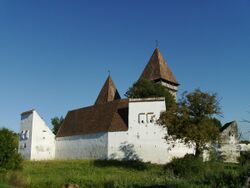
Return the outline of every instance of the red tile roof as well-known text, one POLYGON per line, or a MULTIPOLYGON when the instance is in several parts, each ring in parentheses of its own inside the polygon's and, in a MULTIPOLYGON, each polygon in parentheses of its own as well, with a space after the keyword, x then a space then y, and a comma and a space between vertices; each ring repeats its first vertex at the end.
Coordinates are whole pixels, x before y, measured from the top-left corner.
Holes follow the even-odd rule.
POLYGON ((79 135, 83 135, 96 133, 103 132, 107 132, 128 131, 128 105, 129 99, 122 99, 120 100, 116 100, 102 104, 100 104, 83 108, 74 110, 68 112, 62 125, 58 131, 56 137, 61 137, 79 135))
POLYGON ((118 92, 114 83, 111 77, 112 76, 108 76, 108 77, 105 82, 96 100, 95 104, 103 104, 114 100, 121 99, 119 92, 118 92))
POLYGON ((178 86, 179 84, 176 79, 174 75, 164 59, 158 48, 156 48, 153 53, 149 61, 139 79, 143 79, 155 81, 156 80, 164 80, 178 86))

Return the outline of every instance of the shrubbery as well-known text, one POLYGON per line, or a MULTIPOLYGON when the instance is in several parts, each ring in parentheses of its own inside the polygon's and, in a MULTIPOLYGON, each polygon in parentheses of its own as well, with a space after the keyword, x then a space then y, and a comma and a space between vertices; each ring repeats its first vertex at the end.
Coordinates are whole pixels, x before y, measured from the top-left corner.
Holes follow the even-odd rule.
POLYGON ((23 188, 21 187, 26 187, 28 186, 30 182, 28 182, 28 178, 23 175, 22 171, 10 171, 7 175, 7 180, 8 184, 14 186, 14 187, 18 187, 23 188))
POLYGON ((240 164, 243 166, 244 165, 250 166, 250 151, 244 151, 242 152, 241 153, 239 159, 238 159, 240 164))
POLYGON ((11 131, 5 128, 1 128, 3 129, 0 129, 0 171, 11 170, 20 169, 22 166, 22 159, 20 155, 18 153, 18 135, 11 131))
POLYGON ((195 174, 200 174, 203 172, 204 166, 202 159, 198 158, 193 155, 189 154, 188 154, 183 158, 177 158, 173 159, 171 163, 168 163, 165 168, 172 171, 174 175, 182 177, 187 177, 191 175, 191 176, 195 174))
MULTIPOLYGON (((228 187, 226 188, 235 187, 242 187, 245 183, 247 176, 247 172, 249 165, 245 166, 244 164, 243 166, 236 164, 224 163, 220 161, 216 160, 209 161, 204 163, 201 158, 198 158, 193 155, 186 155, 184 158, 174 159, 171 163, 167 164, 165 170, 169 170, 172 171, 173 175, 183 179, 188 180, 191 184, 195 184, 198 186, 206 186, 215 188, 228 187)), ((250 152, 249 155, 241 157, 245 165, 247 161, 250 162, 250 152)))

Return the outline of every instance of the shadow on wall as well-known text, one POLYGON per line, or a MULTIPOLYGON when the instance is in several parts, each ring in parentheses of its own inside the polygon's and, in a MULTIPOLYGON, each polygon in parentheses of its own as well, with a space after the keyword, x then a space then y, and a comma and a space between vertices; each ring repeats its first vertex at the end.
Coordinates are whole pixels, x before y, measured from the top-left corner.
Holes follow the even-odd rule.
POLYGON ((119 149, 123 154, 124 157, 123 160, 128 161, 126 160, 131 161, 141 161, 141 160, 138 155, 137 155, 135 151, 134 146, 133 144, 130 144, 126 142, 123 142, 119 148, 119 149))
POLYGON ((130 168, 138 170, 143 170, 147 169, 148 164, 147 163, 143 163, 142 161, 136 153, 133 144, 128 144, 127 142, 123 142, 119 148, 120 151, 123 152, 123 156, 125 156, 121 159, 117 160, 117 155, 115 154, 111 154, 110 159, 111 160, 100 160, 94 161, 94 165, 100 167, 108 167, 112 166, 117 167, 130 168))
POLYGON ((121 154, 123 157, 120 156, 120 157, 116 154, 118 153, 112 153, 109 157, 110 160, 114 160, 131 161, 142 161, 136 153, 135 148, 134 150, 134 145, 132 144, 127 143, 129 142, 125 142, 121 143, 121 144, 119 148, 119 152, 120 150, 121 154))

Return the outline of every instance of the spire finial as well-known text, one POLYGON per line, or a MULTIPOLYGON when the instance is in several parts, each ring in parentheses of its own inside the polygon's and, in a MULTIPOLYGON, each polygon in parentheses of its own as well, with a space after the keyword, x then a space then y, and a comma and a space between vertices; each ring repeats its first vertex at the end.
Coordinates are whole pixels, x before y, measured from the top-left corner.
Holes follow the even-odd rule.
POLYGON ((108 72, 108 76, 110 76, 111 71, 109 69, 108 72))
POLYGON ((159 41, 157 40, 155 40, 156 46, 157 49, 159 46, 159 41))

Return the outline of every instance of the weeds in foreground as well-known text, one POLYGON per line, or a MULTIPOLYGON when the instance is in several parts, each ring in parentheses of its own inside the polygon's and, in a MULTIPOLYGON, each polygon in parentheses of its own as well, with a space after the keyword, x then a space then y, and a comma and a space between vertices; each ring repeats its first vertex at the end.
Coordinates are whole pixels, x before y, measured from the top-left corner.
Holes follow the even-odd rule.
MULTIPOLYGON (((25 188, 60 188, 66 183, 77 184, 82 188, 116 188, 120 187, 125 188, 136 188, 157 185, 164 185, 173 188, 189 188, 187 187, 198 188, 202 187, 206 188, 227 187, 243 187, 246 177, 246 173, 250 166, 248 160, 245 160, 244 164, 226 164, 219 161, 202 162, 201 160, 189 155, 184 157, 183 159, 176 159, 167 165, 155 165, 147 163, 143 163, 135 161, 131 162, 127 161, 85 161, 81 160, 63 161, 47 161, 37 162, 27 161, 25 162, 23 171, 8 172, 5 178, 5 182, 16 187, 25 188)), ((4 178, 0 176, 0 182, 2 182, 4 178)))

